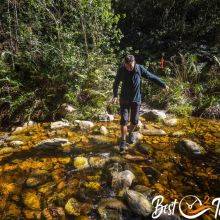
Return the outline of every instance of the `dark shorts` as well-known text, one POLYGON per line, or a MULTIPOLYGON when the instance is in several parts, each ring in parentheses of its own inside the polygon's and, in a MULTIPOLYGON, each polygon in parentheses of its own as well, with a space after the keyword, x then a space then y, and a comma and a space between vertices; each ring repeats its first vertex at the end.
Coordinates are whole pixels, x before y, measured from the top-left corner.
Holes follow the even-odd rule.
POLYGON ((142 104, 135 102, 130 102, 122 100, 120 100, 120 112, 121 116, 120 125, 127 125, 129 118, 130 115, 130 121, 133 125, 137 125, 139 120, 139 116, 140 106, 142 104))

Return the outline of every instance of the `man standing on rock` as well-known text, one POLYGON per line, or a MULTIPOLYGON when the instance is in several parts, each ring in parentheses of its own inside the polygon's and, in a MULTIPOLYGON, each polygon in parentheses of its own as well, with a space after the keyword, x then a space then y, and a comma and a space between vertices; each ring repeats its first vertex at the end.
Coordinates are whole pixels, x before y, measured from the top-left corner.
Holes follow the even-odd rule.
POLYGON ((121 81, 122 84, 119 102, 120 104, 120 110, 121 118, 120 122, 121 128, 121 134, 120 151, 123 152, 126 148, 127 145, 126 140, 128 130, 127 125, 129 117, 130 112, 130 122, 128 139, 128 143, 134 143, 134 136, 133 131, 134 131, 139 120, 139 113, 141 102, 141 77, 145 78, 152 81, 157 84, 165 90, 168 91, 169 87, 158 77, 150 72, 141 65, 137 64, 133 55, 126 55, 122 64, 119 68, 116 75, 113 87, 113 94, 112 103, 116 103, 118 99, 118 88, 121 81))

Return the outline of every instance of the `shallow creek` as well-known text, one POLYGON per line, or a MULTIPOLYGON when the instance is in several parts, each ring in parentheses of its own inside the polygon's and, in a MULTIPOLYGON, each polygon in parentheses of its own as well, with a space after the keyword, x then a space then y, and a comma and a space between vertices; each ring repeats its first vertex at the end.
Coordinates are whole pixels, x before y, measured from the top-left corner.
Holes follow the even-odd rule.
MULTIPOLYGON (((114 198, 124 201, 119 192, 112 188, 109 167, 117 166, 118 171, 128 169, 134 173, 136 179, 132 182, 131 190, 137 185, 145 186, 153 190, 157 194, 164 196, 164 204, 168 204, 176 199, 180 201, 185 195, 195 195, 210 205, 213 199, 220 196, 220 122, 216 120, 211 120, 196 118, 179 118, 178 126, 167 126, 160 122, 152 122, 142 119, 143 124, 153 128, 165 130, 165 135, 144 135, 139 145, 131 145, 126 154, 122 155, 118 152, 117 146, 119 134, 118 116, 113 122, 97 122, 90 131, 83 131, 74 127, 70 128, 50 129, 50 123, 38 124, 25 128, 19 131, 9 133, 1 132, 0 161, 0 219, 73 219, 65 210, 65 205, 70 198, 74 198, 78 203, 78 210, 74 215, 74 219, 95 219, 101 218, 97 209, 102 205, 102 199, 114 198), (205 155, 198 157, 186 156, 176 151, 175 146, 184 138, 192 140, 204 147, 206 151, 205 155), (34 147, 41 141, 54 138, 67 138, 69 142, 57 147, 34 147), (93 166, 89 165, 83 169, 77 170, 73 160, 79 156, 89 160, 92 156, 97 164, 93 166), (108 130, 108 134, 104 135, 99 133, 99 129, 103 124, 108 130), (140 145, 144 146, 148 150, 144 152, 140 145), (13 141, 22 141, 18 143, 13 145, 13 141), (178 131, 177 135, 172 134, 178 131)), ((108 213, 108 219, 119 219, 123 216, 128 219, 140 219, 142 218, 126 212, 125 214, 108 213)), ((201 219, 214 219, 214 211, 212 210, 204 214, 201 219)))

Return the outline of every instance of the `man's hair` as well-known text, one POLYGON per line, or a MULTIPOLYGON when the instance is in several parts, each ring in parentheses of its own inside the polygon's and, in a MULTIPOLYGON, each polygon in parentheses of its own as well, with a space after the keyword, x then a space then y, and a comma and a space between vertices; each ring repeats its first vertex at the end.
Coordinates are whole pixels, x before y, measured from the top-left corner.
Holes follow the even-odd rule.
POLYGON ((135 61, 135 57, 132 55, 126 55, 124 59, 124 62, 127 63, 127 64, 132 62, 135 61))

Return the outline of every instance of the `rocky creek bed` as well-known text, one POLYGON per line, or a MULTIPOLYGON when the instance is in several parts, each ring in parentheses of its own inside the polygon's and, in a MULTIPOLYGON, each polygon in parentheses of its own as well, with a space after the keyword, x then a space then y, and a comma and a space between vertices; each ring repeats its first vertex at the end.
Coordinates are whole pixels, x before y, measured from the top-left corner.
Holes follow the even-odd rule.
MULTIPOLYGON (((141 219, 151 219, 151 214, 154 208, 151 204, 152 199, 157 195, 164 195, 164 205, 169 203, 176 199, 180 200, 187 195, 196 195, 207 204, 211 204, 212 199, 220 196, 220 162, 219 158, 220 152, 220 122, 216 120, 211 120, 196 118, 173 118, 156 120, 159 118, 149 114, 141 117, 139 129, 136 133, 136 143, 130 146, 127 152, 121 156, 118 149, 119 125, 119 117, 109 118, 105 122, 75 121, 73 125, 66 121, 38 124, 31 122, 8 133, 0 132, 0 219, 141 219)), ((214 219, 214 211, 210 210, 201 217, 201 219, 214 219)), ((178 211, 176 216, 160 218, 163 219, 180 219, 178 211)))

